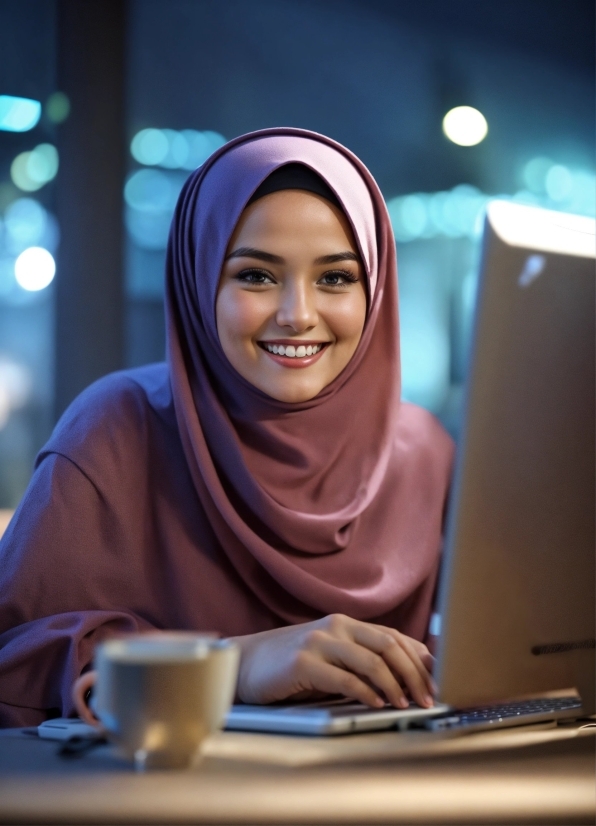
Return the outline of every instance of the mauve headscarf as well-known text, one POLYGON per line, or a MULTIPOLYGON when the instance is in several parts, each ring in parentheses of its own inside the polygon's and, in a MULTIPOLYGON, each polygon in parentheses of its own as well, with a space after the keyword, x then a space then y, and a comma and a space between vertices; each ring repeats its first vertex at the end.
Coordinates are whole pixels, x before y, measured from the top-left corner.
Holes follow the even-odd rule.
MULTIPOLYGON (((168 355, 178 424, 192 477, 205 511, 228 558, 266 605, 292 622, 306 617, 289 606, 287 594, 318 612, 342 612, 359 619, 382 615, 411 595, 436 569, 451 444, 438 427, 429 442, 427 414, 404 408, 401 403, 396 261, 393 235, 384 200, 371 174, 352 153, 326 137, 296 129, 271 129, 245 136, 229 143, 189 179, 182 193, 172 225, 167 268, 168 355), (352 226, 367 277, 369 308, 361 342, 346 369, 314 399, 301 403, 285 403, 272 399, 243 379, 229 363, 219 343, 215 315, 216 291, 227 245, 245 205, 262 181, 277 167, 298 161, 319 174, 336 194, 352 226), (434 468, 422 460, 431 454, 434 468)), ((428 603, 419 607, 426 617, 428 603)))
POLYGON ((452 442, 430 413, 400 401, 399 343, 395 249, 389 219, 379 190, 365 167, 346 149, 324 137, 297 129, 272 129, 238 138, 220 149, 185 183, 173 221, 167 257, 167 320, 168 362, 108 375, 87 389, 68 409, 38 457, 33 478, 0 545, 0 725, 34 725, 49 716, 72 714, 71 684, 91 662, 96 643, 117 633, 155 628, 215 631, 225 636, 254 633, 339 612, 392 626, 419 640, 426 636, 438 566, 443 512, 452 458, 452 442), (224 253, 235 224, 252 193, 275 168, 288 163, 303 163, 321 176, 336 194, 352 225, 367 275, 368 312, 362 339, 348 367, 313 400, 296 405, 273 400, 243 380, 228 363, 219 344, 215 320, 215 296, 224 253))

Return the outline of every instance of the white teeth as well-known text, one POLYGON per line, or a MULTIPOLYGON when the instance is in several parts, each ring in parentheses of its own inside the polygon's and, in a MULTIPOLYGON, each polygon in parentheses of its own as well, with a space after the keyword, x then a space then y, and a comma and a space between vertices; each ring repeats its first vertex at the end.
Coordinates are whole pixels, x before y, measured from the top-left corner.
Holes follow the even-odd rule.
POLYGON ((292 345, 279 345, 266 343, 265 346, 268 351, 275 354, 292 358, 302 358, 313 355, 319 352, 323 345, 321 344, 304 346, 306 345, 300 345, 296 347, 292 345))

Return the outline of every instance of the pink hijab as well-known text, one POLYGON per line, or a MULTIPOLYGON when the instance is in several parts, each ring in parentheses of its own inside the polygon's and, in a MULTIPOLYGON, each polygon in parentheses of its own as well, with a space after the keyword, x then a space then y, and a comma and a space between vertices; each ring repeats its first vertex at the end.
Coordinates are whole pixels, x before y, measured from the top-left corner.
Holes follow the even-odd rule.
POLYGON ((379 618, 410 600, 409 633, 424 636, 435 585, 441 540, 443 510, 453 454, 451 440, 430 413, 401 401, 396 252, 390 221, 380 190, 366 167, 350 151, 327 137, 295 128, 276 128, 248 134, 229 142, 189 178, 181 195, 172 226, 167 259, 167 350, 177 422, 194 486, 221 548, 246 585, 269 609, 290 623, 338 611, 359 619, 379 618), (276 401, 245 381, 228 362, 219 342, 215 318, 215 303, 218 280, 229 239, 250 196, 273 170, 288 163, 302 163, 316 172, 335 193, 351 223, 366 272, 369 301, 367 319, 359 347, 345 370, 313 400, 295 404, 276 401))

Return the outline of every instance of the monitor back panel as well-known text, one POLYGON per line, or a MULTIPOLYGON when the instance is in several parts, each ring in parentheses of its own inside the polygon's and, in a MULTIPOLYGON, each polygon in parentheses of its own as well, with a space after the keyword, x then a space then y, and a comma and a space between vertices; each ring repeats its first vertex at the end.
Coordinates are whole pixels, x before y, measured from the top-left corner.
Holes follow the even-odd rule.
POLYGON ((512 247, 500 239, 487 222, 470 379, 465 407, 463 437, 458 455, 447 534, 446 555, 439 602, 442 621, 437 677, 442 701, 459 707, 578 685, 594 667, 595 435, 595 259, 512 247))

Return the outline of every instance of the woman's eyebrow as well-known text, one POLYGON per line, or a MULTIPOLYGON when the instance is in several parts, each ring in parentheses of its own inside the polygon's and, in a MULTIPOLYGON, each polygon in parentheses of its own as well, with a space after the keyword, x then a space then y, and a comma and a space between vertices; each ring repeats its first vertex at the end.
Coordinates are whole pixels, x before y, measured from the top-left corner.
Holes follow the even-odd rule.
MULTIPOLYGON (((249 247, 240 247, 227 255, 225 260, 241 257, 248 257, 276 264, 281 264, 285 263, 285 259, 280 256, 258 249, 249 247)), ((359 262, 359 257, 353 252, 348 250, 319 257, 313 262, 317 265, 322 265, 331 264, 346 260, 350 260, 359 262)))
POLYGON ((245 257, 255 258, 270 263, 281 264, 286 263, 282 257, 258 249, 247 247, 240 247, 226 256, 225 261, 232 258, 245 257))
POLYGON ((352 260, 358 262, 360 261, 359 257, 352 251, 343 251, 343 252, 322 256, 316 259, 314 263, 318 265, 321 264, 331 264, 346 260, 352 260))

